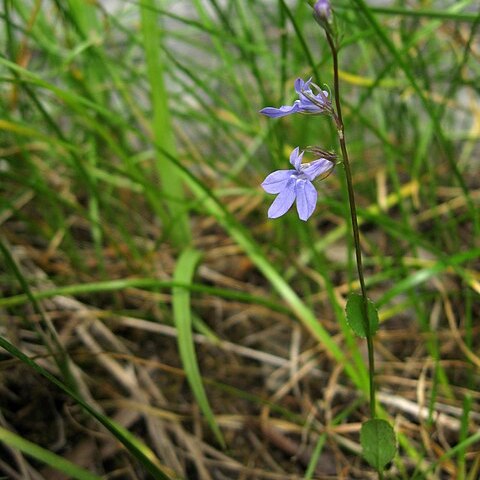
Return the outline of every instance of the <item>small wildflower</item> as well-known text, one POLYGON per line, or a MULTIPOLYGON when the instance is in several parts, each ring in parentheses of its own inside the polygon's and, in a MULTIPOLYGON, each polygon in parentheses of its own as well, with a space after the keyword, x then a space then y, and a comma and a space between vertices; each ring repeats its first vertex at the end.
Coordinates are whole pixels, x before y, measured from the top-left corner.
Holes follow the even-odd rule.
POLYGON ((317 22, 321 23, 326 21, 329 22, 331 18, 332 12, 330 2, 329 0, 319 0, 315 2, 314 9, 314 16, 317 22))
POLYGON ((289 170, 278 170, 268 175, 262 184, 263 189, 268 193, 274 194, 278 194, 268 211, 268 218, 277 218, 285 214, 290 208, 296 200, 297 211, 300 219, 306 221, 312 214, 315 209, 317 201, 317 192, 312 183, 317 177, 322 176, 323 179, 334 169, 334 163, 329 160, 324 158, 320 158, 310 163, 303 164, 301 163, 304 152, 300 152, 298 147, 291 152, 290 161, 294 168, 289 170))
POLYGON ((310 77, 305 83, 301 78, 297 78, 295 82, 295 89, 299 96, 299 99, 294 102, 292 106, 281 106, 280 108, 270 107, 263 108, 260 113, 273 118, 281 117, 295 113, 313 114, 332 113, 332 106, 330 101, 328 98, 328 92, 322 90, 312 83, 312 79, 310 77), (318 93, 315 95, 311 89, 312 85, 318 93))

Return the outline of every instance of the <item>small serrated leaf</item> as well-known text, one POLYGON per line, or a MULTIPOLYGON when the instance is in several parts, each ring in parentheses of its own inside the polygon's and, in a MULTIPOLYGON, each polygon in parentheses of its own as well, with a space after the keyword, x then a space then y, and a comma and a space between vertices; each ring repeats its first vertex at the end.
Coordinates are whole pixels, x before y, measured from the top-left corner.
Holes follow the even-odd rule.
MULTIPOLYGON (((348 296, 346 307, 346 312, 347 322, 355 334, 363 338, 366 338, 366 331, 363 318, 364 311, 363 302, 363 296, 353 293, 348 296)), ((376 332, 378 330, 379 322, 377 309, 372 301, 368 298, 368 314, 370 335, 373 336, 376 332)))
POLYGON ((362 454, 366 461, 374 468, 378 471, 382 471, 387 464, 395 458, 396 450, 396 440, 394 430, 387 421, 379 419, 373 419, 363 423, 360 434, 360 442, 362 446, 362 454))

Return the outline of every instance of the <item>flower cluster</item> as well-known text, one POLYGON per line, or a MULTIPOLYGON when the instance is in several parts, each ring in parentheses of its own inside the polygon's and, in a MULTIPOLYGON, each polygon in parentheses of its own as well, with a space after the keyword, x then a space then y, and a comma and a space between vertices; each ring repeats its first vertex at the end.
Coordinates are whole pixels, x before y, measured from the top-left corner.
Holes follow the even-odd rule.
MULTIPOLYGON (((291 152, 290 161, 294 169, 276 171, 268 175, 262 184, 263 189, 268 193, 278 195, 268 210, 268 218, 277 218, 285 214, 295 202, 300 220, 306 221, 313 214, 317 201, 317 192, 312 183, 316 178, 325 179, 332 171, 335 165, 335 155, 314 147, 310 151, 322 157, 310 162, 302 164, 303 152, 297 147, 291 152)), ((277 107, 266 107, 259 112, 274 119, 295 113, 314 114, 332 114, 333 110, 327 91, 322 90, 312 82, 311 78, 306 81, 299 78, 295 81, 295 90, 299 97, 292 105, 277 107), (311 90, 313 86, 316 93, 311 90)))

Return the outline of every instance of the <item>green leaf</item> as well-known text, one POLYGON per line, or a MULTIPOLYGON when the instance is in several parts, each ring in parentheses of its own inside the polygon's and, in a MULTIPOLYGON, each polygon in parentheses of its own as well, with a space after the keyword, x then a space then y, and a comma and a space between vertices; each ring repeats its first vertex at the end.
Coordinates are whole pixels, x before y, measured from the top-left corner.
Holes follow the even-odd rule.
MULTIPOLYGON (((364 317, 363 297, 361 295, 352 293, 348 297, 346 307, 346 313, 347 321, 352 330, 359 336, 363 338, 367 338, 364 317)), ((379 324, 378 313, 374 303, 368 298, 368 315, 370 336, 374 335, 378 329, 379 324)))
MULTIPOLYGON (((165 67, 165 61, 161 46, 163 41, 162 30, 158 23, 158 15, 153 9, 155 1, 151 0, 144 0, 140 5, 141 30, 143 34, 143 44, 145 53, 146 65, 153 111, 152 130, 155 141, 161 143, 165 151, 176 157, 175 135, 173 129, 168 101, 169 95, 166 88, 164 79, 165 67)), ((164 152, 157 151, 156 166, 163 190, 166 194, 166 203, 169 214, 173 221, 172 238, 175 244, 186 247, 191 241, 191 234, 188 215, 182 203, 186 203, 179 173, 175 165, 164 152)))
POLYGON ((55 469, 68 475, 68 478, 79 480, 102 480, 102 478, 79 467, 67 460, 39 446, 0 426, 0 440, 10 446, 15 448, 55 469))
POLYGON ((387 464, 392 461, 396 453, 396 440, 394 430, 387 421, 379 419, 373 419, 363 423, 360 434, 360 442, 362 446, 362 450, 363 456, 368 463, 379 472, 382 471, 387 464))
MULTIPOLYGON (((189 289, 181 287, 175 287, 173 290, 173 309, 174 321, 177 328, 178 336, 178 346, 182 362, 189 384, 201 410, 220 445, 225 448, 225 442, 217 423, 213 412, 209 404, 207 396, 204 388, 195 350, 192 328, 192 312, 190 302, 190 293, 189 289)), ((178 260, 174 275, 174 280, 181 283, 190 283, 192 279, 201 256, 199 251, 192 249, 188 249, 183 252, 178 260)))

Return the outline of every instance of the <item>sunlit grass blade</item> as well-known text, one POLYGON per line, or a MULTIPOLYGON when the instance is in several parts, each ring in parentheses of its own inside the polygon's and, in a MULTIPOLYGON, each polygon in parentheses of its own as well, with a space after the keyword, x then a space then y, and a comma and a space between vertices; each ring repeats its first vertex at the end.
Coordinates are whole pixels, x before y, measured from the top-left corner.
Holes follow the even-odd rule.
MULTIPOLYGON (((176 150, 174 133, 172 127, 168 98, 168 92, 165 86, 164 69, 162 58, 162 38, 158 24, 158 16, 153 9, 153 0, 144 0, 140 6, 141 26, 147 66, 147 73, 152 101, 153 116, 152 123, 152 130, 155 141, 162 144, 164 151, 171 155, 176 156, 176 150)), ((156 173, 164 191, 167 196, 166 203, 169 214, 169 222, 173 222, 171 229, 172 239, 180 247, 190 244, 191 236, 188 214, 182 203, 185 197, 178 172, 175 166, 163 152, 158 151, 156 162, 156 173)))
MULTIPOLYGON (((173 312, 175 324, 178 332, 178 346, 184 369, 192 391, 198 403, 200 409, 204 415, 217 440, 222 447, 226 446, 222 435, 208 401, 203 385, 201 374, 199 367, 193 339, 192 324, 192 314, 190 300, 190 291, 181 287, 175 287, 173 290, 173 312)), ((201 258, 201 254, 198 250, 188 249, 182 253, 177 262, 174 277, 175 281, 188 284, 192 279, 197 265, 201 258)))
POLYGON ((56 470, 65 473, 70 478, 78 480, 101 480, 102 477, 93 474, 79 467, 73 463, 60 456, 41 447, 2 427, 0 427, 0 441, 12 447, 21 451, 25 454, 35 459, 44 464, 48 465, 56 470))

